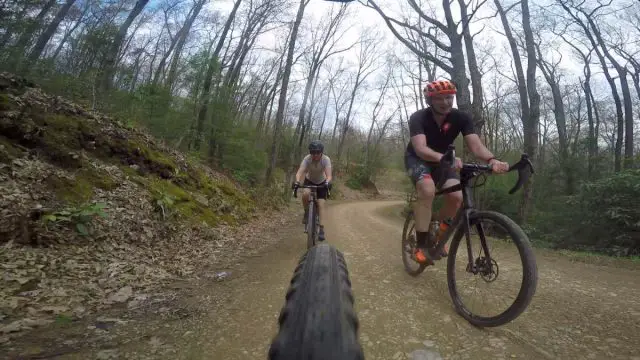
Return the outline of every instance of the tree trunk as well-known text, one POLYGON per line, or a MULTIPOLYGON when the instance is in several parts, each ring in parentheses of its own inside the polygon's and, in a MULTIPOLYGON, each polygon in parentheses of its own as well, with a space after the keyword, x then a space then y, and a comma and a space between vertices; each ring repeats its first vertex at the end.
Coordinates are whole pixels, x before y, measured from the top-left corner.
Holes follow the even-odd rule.
MULTIPOLYGON (((627 69, 616 60, 609 51, 602 37, 599 29, 590 15, 587 18, 605 56, 606 56, 617 71, 619 75, 621 90, 623 95, 624 115, 624 122, 618 121, 618 138, 616 142, 616 147, 621 156, 622 138, 623 134, 622 127, 624 124, 624 146, 625 150, 624 157, 624 169, 632 168, 633 164, 633 122, 633 111, 632 100, 627 78, 627 69)), ((618 170, 621 168, 618 163, 618 170)))
POLYGON ((196 152, 200 151, 205 118, 208 108, 212 82, 214 74, 218 64, 218 57, 223 47, 228 32, 234 20, 236 12, 239 7, 242 0, 236 0, 233 8, 225 23, 223 30, 215 49, 210 58, 207 69, 203 85, 200 101, 200 106, 197 117, 196 124, 196 134, 193 136, 190 148, 196 152))
MULTIPOLYGON (((536 160, 538 143, 538 131, 540 111, 539 107, 540 99, 536 86, 536 54, 533 33, 530 23, 530 17, 528 4, 528 0, 521 0, 523 27, 527 52, 527 88, 530 101, 530 115, 526 125, 523 122, 524 142, 525 152, 529 155, 535 165, 536 160)), ((529 211, 533 194, 533 181, 534 177, 531 177, 528 183, 524 185, 523 192, 523 201, 520 208, 520 218, 522 223, 526 223, 529 215, 529 211)))
MULTIPOLYGON (((482 76, 478 67, 473 43, 473 39, 468 26, 463 26, 463 35, 465 44, 467 59, 471 80, 473 96, 473 101, 471 105, 471 113, 473 117, 475 130, 478 134, 482 134, 482 129, 484 122, 482 114, 483 104, 482 76)), ((462 23, 465 24, 470 21, 467 11, 467 7, 464 0, 458 0, 460 6, 461 18, 462 23)))
POLYGON ((150 0, 137 0, 136 4, 129 14, 126 20, 120 27, 117 34, 113 40, 104 60, 102 68, 103 72, 102 76, 98 79, 99 83, 97 87, 105 92, 111 89, 113 79, 116 69, 116 61, 123 41, 130 26, 138 15, 139 15, 149 1, 150 0))
POLYGON ((300 25, 303 17, 305 8, 310 0, 300 0, 300 4, 297 13, 296 18, 293 24, 290 41, 288 47, 286 63, 284 70, 277 111, 274 126, 274 135, 273 137, 270 151, 269 162, 265 175, 265 184, 268 185, 272 180, 272 176, 276 163, 281 139, 281 135, 287 96, 288 85, 293 61, 295 46, 300 25))
POLYGON ((50 39, 55 33, 60 23, 64 18, 67 14, 70 8, 72 7, 76 0, 68 0, 63 6, 57 13, 53 20, 47 27, 44 32, 41 33, 37 41, 28 58, 28 63, 33 63, 38 60, 42 53, 46 45, 50 39))

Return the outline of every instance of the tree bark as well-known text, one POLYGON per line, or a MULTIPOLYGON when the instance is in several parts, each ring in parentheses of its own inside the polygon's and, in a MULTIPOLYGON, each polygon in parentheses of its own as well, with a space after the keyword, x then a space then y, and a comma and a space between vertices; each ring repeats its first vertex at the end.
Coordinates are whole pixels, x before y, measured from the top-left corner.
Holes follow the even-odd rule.
POLYGON ((67 0, 65 4, 61 7, 52 21, 40 35, 37 41, 28 58, 28 63, 33 63, 38 60, 42 53, 46 45, 50 39, 55 33, 60 23, 64 18, 67 14, 70 8, 72 7, 76 0, 67 0))
POLYGON ((281 135, 287 96, 288 85, 292 67, 295 47, 300 24, 304 15, 304 11, 310 0, 300 0, 300 4, 297 13, 293 26, 287 53, 286 65, 284 70, 278 105, 276 116, 274 122, 274 135, 272 140, 269 159, 269 163, 265 175, 265 184, 268 185, 273 180, 272 177, 273 171, 276 165, 281 138, 281 135))
POLYGON ((98 78, 98 88, 105 92, 111 89, 114 73, 115 75, 116 62, 122 43, 130 26, 138 15, 139 15, 150 0, 137 0, 136 4, 129 14, 126 20, 120 27, 115 37, 112 41, 109 49, 103 62, 103 72, 102 76, 98 78))
POLYGON ((195 151, 200 151, 205 118, 210 100, 211 87, 215 71, 218 66, 218 58, 226 39, 227 34, 235 18, 235 15, 239 7, 242 0, 236 0, 233 8, 226 21, 215 49, 210 58, 207 69, 203 85, 203 89, 201 94, 199 111, 198 111, 196 123, 196 133, 193 135, 190 148, 195 151))

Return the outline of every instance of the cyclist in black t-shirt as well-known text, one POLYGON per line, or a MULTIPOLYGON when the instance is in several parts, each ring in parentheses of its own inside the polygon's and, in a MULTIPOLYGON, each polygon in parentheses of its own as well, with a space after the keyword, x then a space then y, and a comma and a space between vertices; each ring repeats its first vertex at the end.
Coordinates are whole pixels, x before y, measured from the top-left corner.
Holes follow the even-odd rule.
MULTIPOLYGON (((413 207, 415 223, 417 246, 415 256, 417 261, 423 263, 433 263, 435 245, 428 232, 432 216, 432 204, 436 189, 435 185, 441 179, 445 180, 442 187, 446 188, 459 183, 459 176, 456 170, 461 168, 462 162, 460 158, 456 158, 455 165, 456 169, 442 169, 438 167, 425 164, 424 160, 432 162, 439 162, 449 145, 453 143, 458 134, 462 133, 466 144, 476 157, 486 161, 492 166, 495 173, 505 173, 509 167, 507 163, 497 160, 494 156, 484 145, 474 130, 473 121, 469 115, 452 107, 456 89, 455 85, 448 80, 430 82, 423 90, 429 108, 416 111, 409 118, 410 140, 405 153, 405 167, 416 189, 417 199, 413 207)), ((453 193, 445 194, 445 203, 437 217, 441 220, 449 220, 454 216, 462 202, 462 195, 461 190, 453 193)), ((447 256, 447 249, 445 248, 440 256, 447 256)))

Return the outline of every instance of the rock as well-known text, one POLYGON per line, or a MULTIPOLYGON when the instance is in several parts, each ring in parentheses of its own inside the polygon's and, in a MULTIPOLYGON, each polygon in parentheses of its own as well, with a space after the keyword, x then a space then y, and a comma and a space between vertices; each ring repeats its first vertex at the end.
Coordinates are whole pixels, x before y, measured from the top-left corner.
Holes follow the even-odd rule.
POLYGON ((443 360, 442 356, 437 352, 430 350, 420 349, 412 352, 409 357, 412 360, 443 360))
POLYGON ((111 304, 112 303, 121 303, 126 301, 133 295, 133 291, 131 287, 132 286, 126 286, 122 288, 117 292, 109 296, 107 300, 107 303, 111 304))
POLYGON ((196 194, 193 195, 195 200, 202 204, 202 205, 207 206, 209 205, 209 201, 206 197, 201 194, 196 193, 196 194))
POLYGON ((96 358, 99 360, 107 360, 114 359, 118 358, 118 355, 117 350, 102 350, 97 353, 96 358))

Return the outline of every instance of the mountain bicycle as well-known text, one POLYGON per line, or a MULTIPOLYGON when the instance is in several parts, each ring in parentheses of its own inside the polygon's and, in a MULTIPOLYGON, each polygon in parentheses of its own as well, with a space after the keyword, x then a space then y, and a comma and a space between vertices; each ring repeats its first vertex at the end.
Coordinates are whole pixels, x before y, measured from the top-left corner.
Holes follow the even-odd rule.
MULTIPOLYGON (((447 279, 450 296, 457 312, 471 324, 481 327, 493 327, 502 325, 515 319, 528 307, 536 290, 538 274, 536 262, 529 239, 520 226, 504 214, 495 211, 475 210, 470 190, 481 185, 470 185, 471 181, 479 175, 485 175, 492 172, 491 165, 465 163, 460 170, 460 183, 436 192, 437 196, 461 190, 463 197, 462 205, 448 228, 438 235, 437 243, 434 253, 439 255, 453 233, 447 261, 447 279), (472 313, 462 301, 460 294, 463 289, 459 289, 455 274, 456 256, 463 234, 466 240, 467 262, 465 271, 481 278, 489 284, 499 277, 499 264, 488 249, 487 240, 491 231, 503 238, 510 238, 517 248, 523 271, 522 282, 516 299, 507 309, 495 316, 483 316, 472 313), (472 251, 471 230, 474 226, 479 240, 481 248, 475 259, 472 251), (502 227, 506 230, 498 233, 493 227, 484 227, 480 221, 489 220, 502 227)), ((405 270, 412 276, 418 276, 429 264, 421 264, 414 270, 410 265, 410 260, 414 260, 416 241, 414 233, 414 215, 412 209, 406 216, 402 237, 402 257, 405 270)), ((520 160, 509 167, 509 172, 516 170, 518 174, 518 180, 508 193, 513 194, 525 184, 534 172, 533 165, 526 154, 522 154, 520 160)), ((440 162, 426 162, 426 164, 453 168, 455 161, 455 147, 451 144, 440 162)), ((441 188, 444 178, 437 185, 437 189, 441 188)), ((437 255, 433 260, 439 260, 441 256, 437 255)))
POLYGON ((278 332, 273 339, 268 352, 268 360, 323 360, 327 359, 338 360, 364 360, 363 351, 358 339, 359 321, 354 308, 354 298, 346 262, 342 253, 328 243, 321 243, 305 251, 294 271, 278 320, 278 332))
POLYGON ((322 188, 326 188, 328 197, 330 196, 330 192, 329 188, 325 185, 308 185, 302 184, 295 188, 294 186, 293 194, 294 198, 297 198, 297 188, 307 188, 311 189, 309 202, 308 207, 308 215, 307 220, 304 231, 307 235, 307 249, 311 248, 318 243, 319 227, 319 215, 317 203, 317 189, 322 188))

